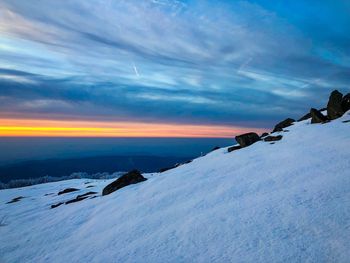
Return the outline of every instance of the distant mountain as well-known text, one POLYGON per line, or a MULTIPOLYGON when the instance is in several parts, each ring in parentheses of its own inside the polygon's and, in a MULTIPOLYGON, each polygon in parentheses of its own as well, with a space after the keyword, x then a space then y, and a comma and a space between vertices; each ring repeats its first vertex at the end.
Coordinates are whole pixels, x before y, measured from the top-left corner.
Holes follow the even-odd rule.
POLYGON ((58 177, 70 175, 70 174, 75 172, 98 173, 104 173, 102 172, 112 173, 120 171, 128 171, 136 168, 142 172, 156 172, 161 169, 174 166, 175 164, 184 162, 193 158, 189 157, 171 157, 149 156, 98 156, 96 157, 73 158, 67 159, 53 159, 29 161, 20 162, 15 164, 0 166, 0 181, 6 183, 11 180, 20 179, 36 178, 46 176, 58 177))

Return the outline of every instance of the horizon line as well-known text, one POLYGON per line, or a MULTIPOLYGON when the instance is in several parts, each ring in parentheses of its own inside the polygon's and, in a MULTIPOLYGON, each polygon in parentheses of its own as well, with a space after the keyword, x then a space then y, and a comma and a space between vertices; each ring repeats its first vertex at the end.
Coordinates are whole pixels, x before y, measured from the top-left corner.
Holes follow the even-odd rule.
POLYGON ((260 133, 265 132, 267 129, 259 128, 251 128, 229 125, 187 124, 134 122, 116 121, 81 121, 26 119, 0 119, 0 137, 6 138, 11 137, 45 137, 50 138, 55 137, 70 138, 231 138, 239 134, 254 131, 260 133))

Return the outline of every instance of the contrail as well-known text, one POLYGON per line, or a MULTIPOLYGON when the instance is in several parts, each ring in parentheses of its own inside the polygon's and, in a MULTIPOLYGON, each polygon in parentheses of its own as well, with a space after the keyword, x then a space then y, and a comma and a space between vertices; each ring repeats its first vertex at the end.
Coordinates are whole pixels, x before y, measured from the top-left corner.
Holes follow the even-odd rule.
POLYGON ((137 77, 141 76, 139 74, 136 66, 134 62, 133 65, 134 71, 137 77))

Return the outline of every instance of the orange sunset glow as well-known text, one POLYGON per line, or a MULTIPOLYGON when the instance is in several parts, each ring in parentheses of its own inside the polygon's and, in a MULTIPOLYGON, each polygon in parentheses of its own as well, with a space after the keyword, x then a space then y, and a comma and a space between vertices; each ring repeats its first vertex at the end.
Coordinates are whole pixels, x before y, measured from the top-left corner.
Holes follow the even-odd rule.
MULTIPOLYGON (((187 137, 200 138, 208 138, 212 137, 221 138, 229 138, 241 133, 251 131, 251 128, 246 128, 230 126, 198 125, 176 124, 153 123, 131 122, 104 122, 82 121, 37 120, 21 119, 0 119, 0 136, 5 137, 176 137, 183 138, 187 137)), ((257 130, 257 132, 263 132, 263 130, 257 130)))

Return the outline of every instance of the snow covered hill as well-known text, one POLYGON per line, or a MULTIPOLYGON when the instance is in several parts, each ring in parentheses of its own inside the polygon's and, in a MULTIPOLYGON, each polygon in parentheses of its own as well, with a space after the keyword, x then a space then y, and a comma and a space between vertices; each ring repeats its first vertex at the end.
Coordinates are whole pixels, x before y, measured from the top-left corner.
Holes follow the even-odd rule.
POLYGON ((273 143, 261 141, 242 149, 228 153, 227 148, 217 150, 180 167, 161 173, 144 175, 148 181, 128 186, 106 196, 101 196, 102 188, 112 181, 82 180, 73 180, 0 191, 0 262, 8 263, 19 262, 215 262, 349 262, 350 256, 350 121, 350 112, 342 117, 325 124, 310 124, 310 119, 296 123, 287 128, 288 132, 278 132, 283 136, 282 140, 273 143), (51 205, 72 199, 89 191, 97 192, 96 197, 50 209, 51 205), (73 187, 81 190, 60 195, 56 194, 67 187, 73 187), (25 197, 16 202, 6 203, 19 196, 25 197))

